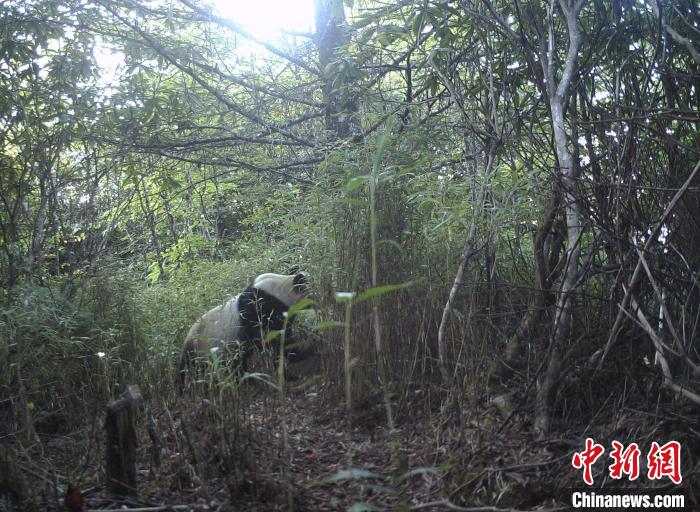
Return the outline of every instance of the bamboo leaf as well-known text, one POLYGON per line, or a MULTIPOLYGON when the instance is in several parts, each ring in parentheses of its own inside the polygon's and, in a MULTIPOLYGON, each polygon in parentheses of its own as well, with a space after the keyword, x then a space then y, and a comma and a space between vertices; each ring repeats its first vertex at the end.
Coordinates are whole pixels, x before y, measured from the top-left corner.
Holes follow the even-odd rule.
POLYGON ((364 185, 368 181, 369 177, 365 175, 363 176, 357 176, 350 179, 346 184, 346 189, 349 193, 364 185))
POLYGON ((315 330, 325 330, 334 328, 343 327, 345 323, 338 321, 322 321, 324 322, 320 322, 315 326, 315 330))
POLYGON ((326 483, 334 483, 347 480, 352 480, 374 478, 382 478, 381 474, 375 473, 367 470, 356 468, 351 469, 339 471, 335 474, 328 478, 323 481, 326 483))
POLYGON ((291 319, 297 314, 301 311, 308 309, 313 303, 312 299, 306 298, 302 298, 301 300, 289 308, 287 312, 287 319, 291 319))
POLYGON ((248 373, 246 372, 241 378, 241 382, 248 380, 256 380, 268 385, 277 390, 280 388, 277 385, 268 374, 263 373, 259 372, 248 373))
POLYGON ((348 512, 378 512, 384 510, 368 502, 355 502, 348 508, 348 512))
POLYGON ((355 302, 357 304, 361 303, 371 298, 377 297, 398 290, 402 289, 407 288, 413 285, 413 281, 399 284, 385 285, 371 288, 359 294, 355 302))

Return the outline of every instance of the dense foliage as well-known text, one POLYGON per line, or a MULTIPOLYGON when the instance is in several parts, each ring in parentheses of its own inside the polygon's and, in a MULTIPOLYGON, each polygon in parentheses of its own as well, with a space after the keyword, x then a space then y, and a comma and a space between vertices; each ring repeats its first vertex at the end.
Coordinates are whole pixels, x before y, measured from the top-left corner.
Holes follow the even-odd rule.
MULTIPOLYGON (((693 0, 654 2, 563 0, 356 1, 317 0, 316 34, 288 34, 273 42, 260 40, 207 6, 192 1, 100 0, 24 0, 0 4, 0 276, 3 292, 0 319, 0 431, 4 437, 35 439, 36 433, 62 431, 99 408, 126 383, 138 382, 154 402, 169 402, 183 335, 198 315, 241 290, 254 275, 301 265, 313 275, 315 316, 302 325, 321 353, 321 388, 328 403, 347 394, 343 321, 351 322, 353 401, 382 404, 388 425, 424 409, 467 421, 457 414, 495 402, 507 422, 520 421, 537 437, 616 417, 616 405, 653 413, 660 403, 682 411, 700 406, 700 285, 700 128, 700 6, 693 0), (337 292, 356 292, 350 310, 337 292), (416 392, 437 397, 419 404, 416 392)), ((681 429, 697 447, 697 431, 681 429)))

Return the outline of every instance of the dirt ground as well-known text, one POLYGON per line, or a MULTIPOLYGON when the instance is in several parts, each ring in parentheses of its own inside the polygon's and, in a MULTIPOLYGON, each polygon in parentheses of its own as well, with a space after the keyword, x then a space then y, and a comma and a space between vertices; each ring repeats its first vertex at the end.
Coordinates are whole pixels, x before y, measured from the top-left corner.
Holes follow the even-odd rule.
MULTIPOLYGON (((571 454, 580 446, 581 436, 573 431, 537 443, 532 438, 526 418, 517 418, 501 433, 502 418, 489 406, 452 414, 424 414, 409 418, 401 413, 393 437, 386 427, 380 396, 356 404, 351 434, 341 402, 333 411, 314 386, 286 397, 286 414, 280 411, 280 403, 274 393, 261 393, 239 410, 223 416, 220 406, 200 397, 177 401, 175 405, 156 412, 144 407, 139 415, 138 498, 116 498, 105 493, 101 417, 96 417, 79 433, 43 436, 40 446, 18 460, 34 498, 19 502, 0 498, 0 512, 59 510, 72 512, 134 509, 140 512, 205 510, 218 511, 371 511, 378 510, 547 511, 567 510, 572 488, 581 487, 580 475, 571 468, 571 454), (66 507, 65 494, 70 482, 80 494, 82 507, 66 507), (232 425, 232 418, 242 418, 244 422, 232 425), (285 449, 284 432, 286 425, 288 443, 285 449), (446 417, 454 418, 448 423, 438 421, 446 417)), ((654 432, 637 416, 623 411, 616 423, 592 427, 588 435, 596 437, 612 431, 654 432)), ((697 476, 687 475, 690 499, 695 499, 692 490, 697 476)), ((596 479, 604 478, 605 466, 600 466, 596 479)))

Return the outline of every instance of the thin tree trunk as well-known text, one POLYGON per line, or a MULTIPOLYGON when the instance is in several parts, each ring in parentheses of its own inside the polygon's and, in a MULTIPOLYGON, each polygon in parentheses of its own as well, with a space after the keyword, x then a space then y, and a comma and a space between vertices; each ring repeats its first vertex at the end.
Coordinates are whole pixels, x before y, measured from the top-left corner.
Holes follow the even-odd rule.
POLYGON ((146 216, 147 221, 151 235, 152 240, 156 253, 156 259, 159 271, 159 280, 165 280, 167 276, 164 268, 162 250, 160 242, 156 229, 156 225, 155 216, 150 204, 148 197, 149 193, 144 180, 143 173, 140 177, 141 189, 139 195, 140 203, 142 210, 146 216))
MULTIPOLYGON (((477 229, 476 220, 472 220, 469 229, 457 272, 446 303, 444 307, 438 332, 438 363, 441 376, 444 385, 449 387, 452 381, 452 373, 447 361, 446 331, 449 318, 454 305, 455 300, 464 278, 465 270, 470 259, 476 252, 476 233, 477 229)), ((487 178, 490 174, 496 157, 497 142, 491 144, 487 158, 486 168, 484 173, 487 178)), ((478 197, 477 206, 482 207, 485 195, 486 185, 484 182, 481 187, 478 197)))
POLYGON ((523 356, 525 341, 532 337, 540 322, 545 308, 550 301, 552 283, 553 279, 552 274, 556 258, 563 242, 557 234, 552 234, 553 225, 558 212, 559 204, 559 195, 556 189, 552 189, 543 220, 538 227, 534 242, 535 284, 538 289, 532 295, 529 302, 527 311, 519 323, 515 331, 507 342, 504 358, 496 360, 492 363, 489 379, 491 387, 508 381, 512 376, 513 368, 519 367, 523 356), (551 243, 546 242, 551 236, 551 243))
POLYGON ((579 276, 580 242, 581 233, 580 216, 580 206, 576 191, 576 168, 568 142, 565 121, 564 108, 570 96, 569 87, 574 75, 581 39, 577 23, 578 15, 585 0, 568 1, 560 0, 558 4, 566 19, 569 41, 567 56, 562 75, 555 89, 556 80, 554 71, 555 49, 553 18, 556 7, 554 0, 549 5, 549 22, 548 51, 542 62, 547 80, 546 84, 552 119, 556 155, 559 163, 559 177, 564 199, 567 228, 567 261, 560 293, 557 303, 554 326, 549 349, 548 361, 544 377, 536 398, 534 426, 535 434, 540 438, 546 435, 550 427, 552 410, 560 377, 561 366, 560 348, 570 334, 573 317, 573 296, 579 276))
POLYGON ((32 284, 34 273, 35 264, 40 259, 43 248, 46 226, 46 214, 48 203, 48 196, 46 188, 46 173, 40 176, 40 203, 33 229, 31 248, 27 254, 25 268, 25 276, 23 294, 23 303, 25 307, 29 306, 31 298, 32 284))
POLYGON ((447 302, 444 307, 438 332, 438 362, 442 380, 444 385, 449 387, 452 381, 452 377, 451 370, 447 361, 447 351, 445 334, 450 314, 452 310, 457 293, 462 284, 466 267, 468 262, 475 253, 476 226, 476 222, 472 221, 462 254, 459 266, 449 294, 447 302))

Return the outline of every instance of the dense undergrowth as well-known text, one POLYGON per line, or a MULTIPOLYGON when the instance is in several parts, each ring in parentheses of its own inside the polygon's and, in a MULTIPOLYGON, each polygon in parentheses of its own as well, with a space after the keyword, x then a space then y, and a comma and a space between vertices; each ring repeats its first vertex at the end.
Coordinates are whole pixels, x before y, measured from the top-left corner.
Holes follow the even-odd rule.
MULTIPOLYGON (((526 508, 558 506, 581 481, 570 460, 588 436, 602 443, 680 441, 687 496, 697 494, 699 454, 700 226, 700 106, 697 2, 475 1, 317 1, 316 34, 288 34, 257 56, 247 51, 251 35, 194 2, 31 0, 0 3, 0 507, 56 508, 70 481, 103 499, 104 407, 130 384, 138 384, 145 401, 138 418, 140 471, 150 502, 238 508, 348 507, 385 508, 487 506, 526 508), (286 273, 296 266, 309 273, 311 309, 297 314, 295 332, 316 351, 314 357, 280 372, 274 342, 256 354, 247 375, 210 353, 208 371, 182 397, 177 393, 176 374, 184 336, 199 316, 240 292, 261 272, 286 273)), ((624 485, 670 485, 642 479, 624 485)), ((601 489, 612 482, 599 467, 601 489)))
MULTIPOLYGON (((265 476, 255 469, 262 457, 270 467, 285 467, 280 418, 262 416, 263 432, 246 419, 267 402, 271 411, 282 407, 273 386, 278 385, 273 354, 256 360, 256 375, 242 382, 236 369, 214 364, 205 380, 215 384, 203 403, 201 394, 178 397, 174 383, 181 345, 188 328, 203 312, 237 294, 258 272, 281 271, 301 262, 312 277, 313 314, 302 317, 299 333, 317 349, 317 361, 297 374, 286 390, 293 393, 296 385, 316 386, 322 398, 320 416, 344 416, 343 327, 347 307, 335 294, 371 290, 370 233, 365 193, 346 185, 353 180, 345 176, 330 202, 320 203, 321 188, 304 191, 296 207, 287 211, 288 224, 264 225, 280 212, 257 213, 252 221, 265 226, 264 236, 246 236, 220 251, 216 260, 186 256, 168 270, 168 279, 150 279, 147 268, 128 258, 110 258, 80 279, 70 300, 63 299, 61 279, 55 279, 33 289, 29 308, 15 302, 2 312, 6 369, 3 373, 3 435, 20 440, 29 454, 43 447, 52 436, 70 434, 76 442, 98 447, 101 435, 95 429, 106 402, 120 393, 127 382, 140 385, 148 406, 144 422, 179 421, 174 440, 187 455, 179 470, 171 469, 176 487, 206 490, 208 482, 224 477, 232 499, 255 496, 269 484, 284 494, 283 474, 265 476)), ((488 384, 494 361, 502 355, 506 341, 528 308, 532 270, 526 263, 532 240, 522 236, 511 259, 503 256, 497 226, 482 218, 484 238, 456 301, 448 332, 453 384, 447 389, 440 380, 436 334, 459 249, 453 241, 463 238, 463 220, 436 217, 435 205, 457 207, 449 189, 429 196, 420 180, 408 173, 389 172, 378 188, 378 229, 383 242, 378 250, 381 285, 404 285, 377 297, 387 382, 380 382, 370 300, 353 307, 350 330, 352 355, 353 423, 363 429, 386 423, 381 390, 386 385, 397 422, 424 425, 445 432, 444 445, 462 447, 433 470, 445 472, 444 483, 458 501, 466 498, 461 471, 475 460, 464 450, 460 426, 479 424, 478 444, 511 429, 529 428, 532 412, 528 405, 543 363, 538 355, 547 341, 552 310, 545 311, 540 325, 529 334, 530 348, 509 385, 513 387, 509 405, 489 402, 498 393, 488 384)), ((693 444, 682 428, 684 413, 677 411, 664 421, 666 401, 659 401, 658 382, 648 361, 654 354, 641 355, 634 345, 644 343, 640 329, 628 328, 605 370, 597 370, 590 354, 605 341, 610 328, 610 304, 599 292, 613 285, 611 278, 601 274, 579 292, 573 338, 565 350, 565 367, 555 414, 555 430, 604 435, 620 431, 620 422, 640 432, 649 421, 635 412, 656 411, 655 431, 693 444)), ((82 468, 100 467, 100 448, 85 451, 82 468)), ((85 479, 85 470, 68 478, 85 479)), ((513 495, 501 503, 518 504, 513 495)), ((387 475, 394 463, 387 460, 387 475)))

